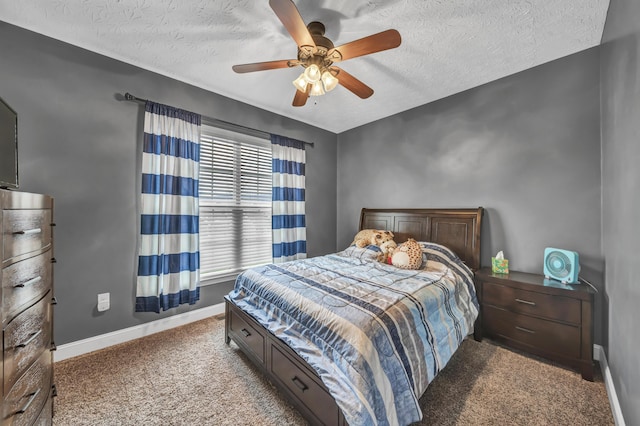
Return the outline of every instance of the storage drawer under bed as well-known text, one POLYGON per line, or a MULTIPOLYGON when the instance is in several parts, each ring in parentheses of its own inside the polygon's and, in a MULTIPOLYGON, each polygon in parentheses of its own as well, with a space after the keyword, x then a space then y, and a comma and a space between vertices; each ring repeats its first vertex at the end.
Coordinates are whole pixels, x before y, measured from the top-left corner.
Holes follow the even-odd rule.
POLYGON ((347 424, 341 411, 320 378, 310 366, 288 346, 265 329, 253 318, 229 301, 225 299, 226 309, 226 327, 227 337, 232 339, 283 393, 289 396, 291 402, 312 425, 327 425, 346 426, 347 424))
POLYGON ((308 408, 311 414, 315 416, 321 424, 336 424, 339 420, 340 412, 333 398, 328 392, 318 376, 314 373, 306 371, 305 367, 300 366, 288 355, 274 344, 269 344, 270 363, 268 367, 270 371, 283 387, 287 389, 291 395, 300 400, 301 404, 308 408))
POLYGON ((232 309, 227 317, 229 334, 232 336, 234 341, 240 346, 247 349, 263 365, 265 361, 265 338, 263 334, 267 332, 249 324, 249 319, 247 314, 232 309))

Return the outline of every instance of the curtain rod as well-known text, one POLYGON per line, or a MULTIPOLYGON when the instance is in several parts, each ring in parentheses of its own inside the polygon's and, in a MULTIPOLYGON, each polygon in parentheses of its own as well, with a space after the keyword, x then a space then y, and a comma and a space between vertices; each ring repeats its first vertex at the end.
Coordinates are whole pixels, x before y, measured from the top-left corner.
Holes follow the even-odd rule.
MULTIPOLYGON (((257 133, 269 138, 271 137, 271 134, 267 132, 249 127, 206 116, 202 116, 205 120, 213 123, 217 123, 232 127, 232 128, 241 129, 255 133, 257 133)), ((130 101, 141 102, 145 103, 148 100, 141 98, 137 97, 133 95, 128 92, 124 93, 124 99, 130 101)), ((305 144, 314 147, 314 142, 301 141, 305 144)))

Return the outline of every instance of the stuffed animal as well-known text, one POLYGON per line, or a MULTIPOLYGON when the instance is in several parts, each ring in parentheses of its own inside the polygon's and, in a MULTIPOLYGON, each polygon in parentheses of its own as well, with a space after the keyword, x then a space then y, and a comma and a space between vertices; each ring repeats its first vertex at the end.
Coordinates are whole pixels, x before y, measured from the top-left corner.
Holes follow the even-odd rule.
POLYGON ((370 229, 364 229, 357 233, 351 245, 355 245, 362 248, 368 245, 374 245, 379 246, 383 243, 387 241, 393 240, 394 235, 391 231, 370 229))
POLYGON ((422 264, 422 249, 419 243, 410 237, 407 241, 401 244, 395 249, 391 258, 391 264, 399 268, 406 269, 419 269, 422 264))
POLYGON ((379 247, 381 251, 378 255, 377 260, 383 263, 391 264, 391 257, 393 253, 397 246, 394 240, 390 240, 382 243, 379 247))

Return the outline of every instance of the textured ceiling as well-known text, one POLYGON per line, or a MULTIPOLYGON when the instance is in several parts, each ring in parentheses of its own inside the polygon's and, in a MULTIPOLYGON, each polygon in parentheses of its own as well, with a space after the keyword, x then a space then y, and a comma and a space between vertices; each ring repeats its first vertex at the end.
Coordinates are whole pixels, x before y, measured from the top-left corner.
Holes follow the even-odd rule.
MULTIPOLYGON (((304 107, 291 107, 295 89, 291 82, 300 74, 300 67, 239 74, 232 72, 231 65, 238 64, 297 58, 297 47, 265 0, 0 0, 0 19, 4 21, 51 37, 194 85, 267 110, 338 133, 600 44, 609 0, 311 0, 294 0, 305 23, 316 20, 325 24, 327 37, 337 46, 391 28, 400 31, 403 44, 398 48, 340 62, 340 67, 374 89, 373 97, 362 100, 341 86, 324 96, 310 98, 304 107)), ((135 88, 122 88, 138 96, 152 98, 153 94, 135 92, 135 88)))

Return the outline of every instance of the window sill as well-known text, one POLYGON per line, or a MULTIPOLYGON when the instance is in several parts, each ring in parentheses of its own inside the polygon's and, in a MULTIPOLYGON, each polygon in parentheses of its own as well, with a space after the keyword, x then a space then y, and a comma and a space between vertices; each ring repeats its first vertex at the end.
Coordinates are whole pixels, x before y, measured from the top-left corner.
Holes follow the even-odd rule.
POLYGON ((201 279, 200 285, 201 287, 206 286, 229 282, 235 280, 240 273, 232 273, 230 274, 222 275, 218 276, 201 279))

